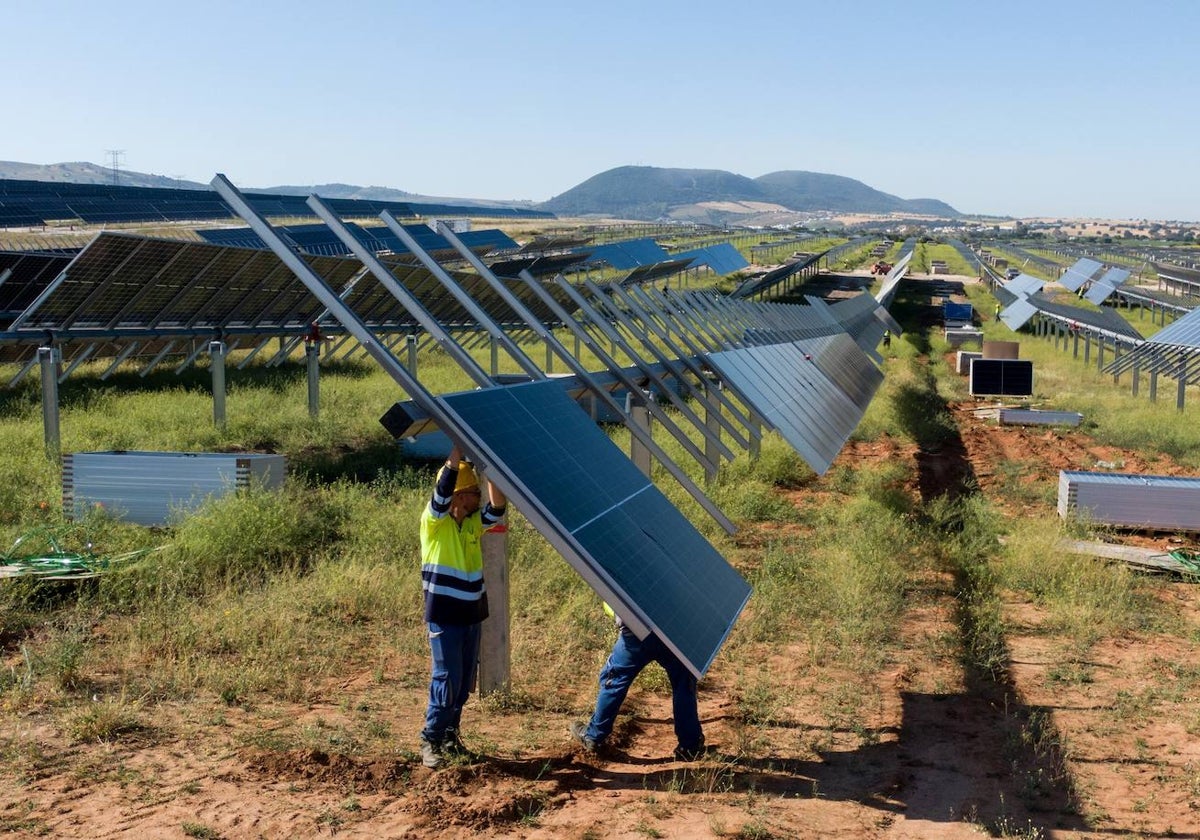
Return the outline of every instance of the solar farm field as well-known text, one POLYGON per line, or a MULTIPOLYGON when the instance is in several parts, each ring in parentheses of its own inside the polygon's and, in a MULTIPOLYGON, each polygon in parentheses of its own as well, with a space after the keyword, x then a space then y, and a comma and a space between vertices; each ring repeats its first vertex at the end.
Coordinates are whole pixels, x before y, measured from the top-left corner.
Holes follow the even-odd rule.
MULTIPOLYGON (((415 523, 432 485, 433 465, 404 461, 375 418, 397 397, 395 383, 371 364, 347 362, 323 373, 321 419, 306 415, 303 367, 246 368, 229 395, 229 424, 215 427, 204 376, 101 379, 85 367, 62 388, 64 449, 127 448, 278 452, 288 456, 291 476, 284 490, 228 496, 165 530, 129 526, 96 509, 68 527, 62 517, 57 465, 42 454, 40 409, 34 384, 0 393, 0 521, 7 544, 52 532, 64 548, 111 557, 154 549, 79 581, 0 580, 0 830, 16 837, 225 837, 759 838, 1200 837, 1200 596, 1195 580, 1069 552, 1065 541, 1105 539, 1160 555, 1192 545, 1184 534, 1110 533, 1059 519, 1054 509, 1059 470, 1107 468, 1163 475, 1195 475, 1200 468, 1200 432, 1168 400, 1152 404, 1044 340, 1020 335, 1022 358, 1034 359, 1038 405, 1083 412, 1078 428, 999 427, 954 371, 954 353, 929 325, 932 301, 919 280, 900 288, 894 314, 906 328, 883 352, 884 380, 853 435, 820 477, 776 434, 765 437, 760 456, 727 461, 706 491, 739 526, 731 536, 712 525, 676 483, 657 483, 754 590, 748 604, 700 685, 700 711, 709 749, 697 762, 675 760, 669 685, 657 667, 638 678, 605 754, 585 755, 569 740, 568 725, 589 713, 613 629, 589 587, 517 510, 509 522, 513 673, 510 690, 470 699, 462 723, 469 755, 436 772, 422 768, 416 746, 429 684, 415 523)), ((426 383, 457 381, 449 359, 431 357, 421 376, 426 383)), ((987 325, 989 337, 1014 338, 1003 325, 987 325)), ((629 433, 613 431, 615 444, 628 452, 629 433)), ((676 456, 679 444, 659 432, 663 447, 676 456)))

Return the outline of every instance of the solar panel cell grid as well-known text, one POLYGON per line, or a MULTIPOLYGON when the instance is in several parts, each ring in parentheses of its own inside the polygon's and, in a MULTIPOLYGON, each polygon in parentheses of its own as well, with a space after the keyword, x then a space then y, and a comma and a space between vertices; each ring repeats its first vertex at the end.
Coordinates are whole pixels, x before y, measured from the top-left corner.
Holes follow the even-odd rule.
POLYGON ((497 458, 503 472, 517 478, 563 528, 559 535, 577 549, 585 577, 598 577, 618 595, 617 611, 641 608, 644 620, 700 674, 708 667, 748 597, 749 587, 655 486, 646 479, 553 380, 444 396, 440 398, 476 433, 497 458))

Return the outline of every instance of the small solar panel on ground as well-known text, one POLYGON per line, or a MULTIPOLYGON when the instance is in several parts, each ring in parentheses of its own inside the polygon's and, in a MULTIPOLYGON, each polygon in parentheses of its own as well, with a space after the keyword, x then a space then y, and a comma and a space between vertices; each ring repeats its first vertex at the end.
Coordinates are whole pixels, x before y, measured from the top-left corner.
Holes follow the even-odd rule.
POLYGON ((525 487, 563 531, 558 536, 570 541, 584 567, 575 567, 589 582, 600 581, 642 612, 642 619, 699 675, 705 673, 749 597, 750 587, 699 532, 632 463, 565 392, 560 382, 548 380, 500 388, 478 390, 439 397, 480 439, 497 459, 497 468, 525 487))
POLYGON ((981 359, 971 360, 969 379, 969 391, 973 396, 986 395, 1031 396, 1033 392, 1033 362, 1026 360, 994 359, 981 359))

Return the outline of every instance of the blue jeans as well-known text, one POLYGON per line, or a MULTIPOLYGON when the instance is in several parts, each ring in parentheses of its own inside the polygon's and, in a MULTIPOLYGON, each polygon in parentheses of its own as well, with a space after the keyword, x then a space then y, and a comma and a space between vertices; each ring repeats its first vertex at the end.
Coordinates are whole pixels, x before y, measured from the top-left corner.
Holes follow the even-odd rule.
POLYGON ((428 704, 422 738, 436 744, 441 743, 449 731, 458 730, 463 709, 475 680, 481 633, 481 624, 457 625, 428 622, 427 626, 432 657, 432 670, 428 704))
POLYGON ((617 715, 632 683, 639 673, 652 661, 656 661, 666 670, 672 689, 673 723, 679 747, 686 750, 700 749, 704 741, 697 708, 697 683, 690 671, 663 643, 656 635, 650 634, 642 641, 626 628, 622 629, 599 678, 600 687, 595 710, 585 735, 600 744, 610 735, 617 715))

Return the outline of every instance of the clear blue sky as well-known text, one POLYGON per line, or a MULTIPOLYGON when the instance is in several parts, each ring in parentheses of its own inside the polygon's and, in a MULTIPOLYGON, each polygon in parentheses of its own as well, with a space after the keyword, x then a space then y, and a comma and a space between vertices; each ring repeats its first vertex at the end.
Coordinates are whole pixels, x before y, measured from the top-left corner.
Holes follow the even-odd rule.
POLYGON ((1064 0, 858 2, 615 0, 594 3, 401 0, 240 0, 94 2, 90 0, 9 1, 2 12, 5 129, 0 134, 0 160, 107 163, 106 149, 124 149, 123 168, 208 182, 219 171, 243 187, 337 182, 386 186, 434 196, 545 200, 604 170, 627 164, 727 170, 751 177, 783 169, 841 174, 903 198, 934 197, 968 213, 1200 220, 1199 3, 1191 0, 1147 0, 1141 3, 1064 0))

